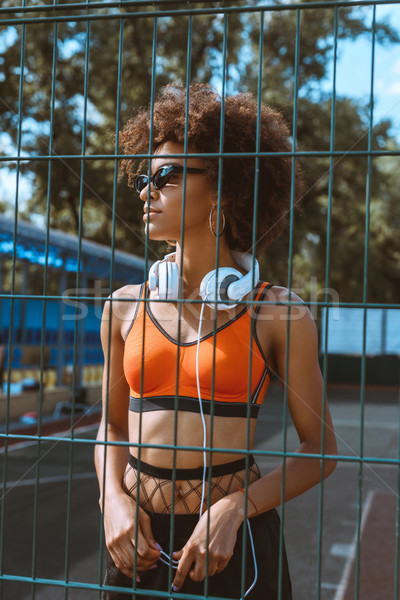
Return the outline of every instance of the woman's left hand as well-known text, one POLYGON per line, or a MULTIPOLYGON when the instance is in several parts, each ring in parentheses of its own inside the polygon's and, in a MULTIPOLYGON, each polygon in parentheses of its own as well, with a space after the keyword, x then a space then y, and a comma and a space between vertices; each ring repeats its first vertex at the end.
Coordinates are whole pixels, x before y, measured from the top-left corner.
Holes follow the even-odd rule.
POLYGON ((173 553, 173 558, 180 560, 172 586, 174 591, 181 589, 188 573, 192 580, 200 582, 206 577, 206 557, 208 553, 208 575, 211 576, 222 571, 227 565, 233 554, 238 529, 243 521, 241 511, 232 499, 226 497, 211 506, 209 510, 204 512, 188 541, 181 550, 173 553), (208 511, 210 515, 209 536, 209 544, 207 550, 207 531, 208 511))

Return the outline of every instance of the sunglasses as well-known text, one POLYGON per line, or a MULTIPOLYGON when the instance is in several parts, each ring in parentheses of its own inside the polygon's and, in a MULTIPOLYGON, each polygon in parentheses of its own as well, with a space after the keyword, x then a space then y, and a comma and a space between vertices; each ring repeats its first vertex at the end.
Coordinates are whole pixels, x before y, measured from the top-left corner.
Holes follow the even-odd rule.
POLYGON ((185 173, 195 173, 199 174, 205 172, 205 169, 191 168, 187 167, 185 170, 183 166, 171 165, 160 167, 150 178, 148 175, 138 175, 135 180, 135 189, 139 194, 150 183, 153 185, 154 189, 160 189, 167 184, 174 175, 174 174, 185 173))

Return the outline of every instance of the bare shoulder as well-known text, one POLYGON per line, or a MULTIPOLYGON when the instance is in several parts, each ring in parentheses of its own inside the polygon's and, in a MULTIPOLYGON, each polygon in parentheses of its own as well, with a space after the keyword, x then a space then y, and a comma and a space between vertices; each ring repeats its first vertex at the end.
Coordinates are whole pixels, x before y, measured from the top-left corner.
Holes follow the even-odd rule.
POLYGON ((127 304, 131 301, 135 301, 139 298, 141 289, 143 284, 139 283, 141 284, 126 285, 116 290, 112 293, 111 297, 117 301, 114 304, 118 305, 127 304))
POLYGON ((142 284, 133 284, 124 286, 114 291, 107 299, 104 306, 102 318, 102 328, 108 323, 112 315, 112 329, 113 333, 118 333, 124 338, 127 330, 132 319, 137 306, 137 300, 139 299, 142 287, 142 284))
POLYGON ((298 295, 284 287, 274 285, 267 289, 260 306, 257 318, 257 327, 260 337, 269 337, 269 343, 281 341, 286 337, 288 326, 290 326, 290 337, 295 336, 305 336, 309 339, 312 338, 316 341, 317 331, 313 316, 304 301, 298 295), (274 340, 270 339, 272 335, 274 340))

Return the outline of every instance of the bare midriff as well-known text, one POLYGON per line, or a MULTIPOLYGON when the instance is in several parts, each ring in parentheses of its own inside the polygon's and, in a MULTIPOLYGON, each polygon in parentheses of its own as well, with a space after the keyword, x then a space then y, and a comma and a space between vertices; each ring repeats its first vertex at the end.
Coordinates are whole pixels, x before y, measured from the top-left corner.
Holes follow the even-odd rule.
MULTIPOLYGON (((139 459, 155 467, 173 469, 175 459, 175 469, 190 469, 203 467, 203 428, 200 414, 180 411, 176 415, 176 440, 174 435, 175 427, 175 411, 153 411, 141 414, 130 412, 129 417, 130 442, 155 445, 197 446, 200 450, 176 450, 174 460, 174 450, 142 446, 139 459), (139 427, 142 434, 139 438, 139 427)), ((156 512, 171 512, 172 503, 176 514, 194 513, 199 511, 202 484, 202 480, 176 480, 174 488, 171 481, 158 479, 141 473, 140 482, 139 503, 144 509, 156 512)), ((210 438, 211 420, 209 415, 204 415, 207 432, 207 447, 237 450, 239 452, 213 452, 212 465, 228 463, 243 458, 246 454, 239 450, 252 449, 257 419, 250 419, 248 447, 246 443, 247 437, 247 418, 213 416, 212 436, 212 444, 210 438)), ((224 496, 237 490, 245 482, 246 472, 244 471, 212 478, 211 483, 211 505, 224 496)), ((124 488, 136 501, 138 493, 138 477, 136 469, 128 465, 124 477, 124 488)), ((260 477, 257 466, 253 464, 248 473, 248 484, 260 477)), ((138 457, 138 446, 132 446, 129 451, 133 456, 138 457)), ((205 504, 207 503, 208 483, 205 487, 205 504)))

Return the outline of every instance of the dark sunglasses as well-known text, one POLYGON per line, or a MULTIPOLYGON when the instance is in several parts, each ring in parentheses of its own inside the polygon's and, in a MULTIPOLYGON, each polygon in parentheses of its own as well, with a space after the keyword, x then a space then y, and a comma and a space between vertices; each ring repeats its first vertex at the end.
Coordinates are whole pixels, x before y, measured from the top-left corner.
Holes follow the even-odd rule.
POLYGON ((205 169, 191 168, 187 167, 185 170, 183 166, 171 165, 160 167, 150 178, 148 175, 138 175, 135 180, 135 189, 139 194, 150 182, 155 189, 160 189, 168 183, 174 174, 183 173, 204 173, 205 169))

